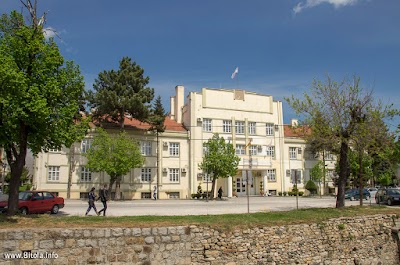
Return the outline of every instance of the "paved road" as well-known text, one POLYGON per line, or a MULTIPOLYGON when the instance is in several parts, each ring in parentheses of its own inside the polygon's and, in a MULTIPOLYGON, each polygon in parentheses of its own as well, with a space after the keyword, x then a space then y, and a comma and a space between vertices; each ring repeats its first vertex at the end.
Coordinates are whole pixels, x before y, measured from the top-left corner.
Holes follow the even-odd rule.
MULTIPOLYGON (((153 215, 158 216, 187 215, 210 215, 223 214, 244 213, 248 213, 248 204, 250 213, 260 212, 293 210, 297 208, 296 197, 249 197, 249 205, 246 197, 224 199, 218 200, 206 202, 205 200, 156 200, 110 201, 108 204, 107 216, 134 216, 153 215)), ((334 208, 336 203, 336 199, 332 197, 315 198, 303 197, 298 198, 298 208, 334 208)), ((66 215, 83 216, 88 206, 87 201, 77 200, 65 200, 65 208, 61 209, 59 215, 66 215)), ((359 201, 346 201, 346 206, 353 205, 359 205, 359 201)), ((95 203, 98 210, 102 208, 102 204, 100 201, 95 203)), ((364 201, 364 205, 375 204, 374 201, 364 201)), ((94 215, 93 209, 89 215, 94 215)))

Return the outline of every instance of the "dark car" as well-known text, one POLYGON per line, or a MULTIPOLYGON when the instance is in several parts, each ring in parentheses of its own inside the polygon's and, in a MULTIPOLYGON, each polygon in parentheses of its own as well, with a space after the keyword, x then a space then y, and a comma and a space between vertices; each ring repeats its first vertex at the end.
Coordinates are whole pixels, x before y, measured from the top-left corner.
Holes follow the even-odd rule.
MULTIPOLYGON (((41 213, 50 212, 53 214, 57 214, 59 211, 59 209, 64 207, 64 198, 56 196, 53 193, 45 191, 25 191, 19 193, 19 199, 18 208, 22 214, 35 213, 41 213)), ((5 212, 8 208, 8 201, 2 201, 0 204, 0 212, 5 212)))
MULTIPOLYGON (((351 201, 356 200, 360 200, 360 194, 359 189, 351 189, 345 192, 345 199, 350 199, 351 201)), ((368 200, 371 198, 370 192, 366 189, 363 189, 363 199, 368 200)))
POLYGON ((384 189, 379 189, 376 194, 375 199, 377 204, 379 204, 383 203, 388 205, 399 204, 400 202, 400 188, 386 188, 384 189))

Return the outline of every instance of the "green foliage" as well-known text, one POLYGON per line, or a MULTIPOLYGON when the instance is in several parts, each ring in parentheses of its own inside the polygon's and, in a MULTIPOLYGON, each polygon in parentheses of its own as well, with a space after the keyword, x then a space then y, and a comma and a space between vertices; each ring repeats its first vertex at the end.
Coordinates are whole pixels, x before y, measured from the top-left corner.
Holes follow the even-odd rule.
POLYGON ((121 132, 117 135, 110 135, 104 129, 99 128, 93 140, 92 145, 85 155, 88 160, 87 166, 94 172, 106 172, 110 177, 110 187, 119 178, 127 174, 133 168, 141 167, 144 163, 144 159, 141 153, 138 143, 133 139, 127 136, 125 132, 121 132))
POLYGON ((348 154, 351 145, 356 146, 365 147, 364 143, 359 145, 355 142, 369 134, 367 128, 377 128, 377 130, 370 130, 369 135, 377 135, 383 118, 391 118, 399 112, 396 110, 392 110, 392 106, 382 106, 382 104, 374 102, 374 98, 372 92, 364 90, 360 85, 360 78, 354 77, 350 80, 345 79, 340 82, 333 81, 328 75, 325 83, 315 80, 309 92, 304 94, 304 99, 300 99, 294 96, 286 99, 288 103, 296 112, 296 113, 305 117, 304 122, 311 130, 312 134, 303 134, 309 144, 313 144, 315 150, 326 149, 337 155, 339 164, 338 193, 336 206, 340 208, 344 207, 344 196, 347 179, 350 174, 348 154))
POLYGON ((308 181, 305 186, 305 190, 306 188, 309 192, 310 191, 311 194, 315 194, 316 193, 318 188, 317 189, 317 185, 313 182, 315 181, 309 180, 308 181))
POLYGON ((3 146, 11 169, 9 205, 8 215, 13 215, 17 212, 18 188, 28 148, 35 154, 53 148, 60 148, 64 145, 68 146, 76 140, 77 133, 86 132, 88 122, 79 115, 80 104, 84 96, 84 82, 78 66, 69 61, 65 61, 53 39, 46 40, 42 30, 43 25, 34 24, 38 21, 36 17, 36 10, 29 10, 31 17, 32 25, 26 24, 22 15, 14 11, 9 15, 2 15, 0 22, 0 118, 0 146, 3 146))
POLYGON ((321 182, 323 180, 324 174, 324 163, 323 161, 319 161, 315 166, 314 165, 310 171, 310 175, 312 180, 314 181, 321 182))
POLYGON ((161 133, 165 131, 165 127, 164 123, 166 115, 164 108, 162 104, 161 98, 162 97, 158 96, 155 101, 153 108, 152 108, 150 117, 148 118, 148 122, 151 126, 149 130, 157 133, 161 133))
POLYGON ((150 113, 150 103, 154 97, 154 89, 147 87, 149 81, 149 77, 144 77, 144 70, 137 64, 127 57, 123 57, 120 62, 118 70, 102 71, 98 76, 93 85, 94 92, 89 92, 89 101, 94 111, 93 114, 96 121, 108 121, 108 119, 119 123, 122 129, 124 126, 124 118, 126 113, 132 116, 132 117, 141 121, 146 121, 150 113))
POLYGON ((218 134, 214 134, 212 138, 207 141, 204 145, 206 151, 203 157, 203 161, 199 165, 199 169, 208 174, 212 174, 212 185, 211 194, 214 194, 215 184, 216 179, 221 178, 225 178, 236 175, 240 158, 236 154, 232 144, 226 143, 224 138, 219 136, 218 134))

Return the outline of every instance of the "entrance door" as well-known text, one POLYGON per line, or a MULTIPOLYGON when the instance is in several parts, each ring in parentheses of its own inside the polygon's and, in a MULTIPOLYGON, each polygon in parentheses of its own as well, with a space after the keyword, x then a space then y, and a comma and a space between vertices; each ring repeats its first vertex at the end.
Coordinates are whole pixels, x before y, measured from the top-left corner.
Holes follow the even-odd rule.
POLYGON ((236 185, 235 190, 237 194, 237 196, 245 196, 246 194, 246 183, 241 177, 237 177, 236 180, 236 185))

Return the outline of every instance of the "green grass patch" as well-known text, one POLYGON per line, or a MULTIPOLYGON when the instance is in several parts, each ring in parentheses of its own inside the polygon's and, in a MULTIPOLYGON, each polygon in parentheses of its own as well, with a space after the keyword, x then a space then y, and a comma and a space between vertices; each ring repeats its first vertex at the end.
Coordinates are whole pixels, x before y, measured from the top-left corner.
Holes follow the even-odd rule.
POLYGON ((400 215, 400 208, 396 207, 374 206, 361 207, 359 206, 352 206, 340 209, 330 208, 322 208, 304 209, 281 212, 264 212, 248 214, 201 215, 199 216, 129 216, 115 217, 89 216, 85 217, 79 216, 60 216, 44 214, 39 215, 17 216, 9 217, 5 215, 0 215, 0 229, 15 228, 57 228, 96 227, 149 227, 172 226, 185 226, 196 225, 207 226, 221 230, 230 230, 238 228, 277 226, 292 224, 319 223, 333 218, 363 216, 367 215, 384 214, 391 214, 400 215))

